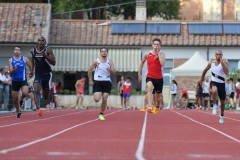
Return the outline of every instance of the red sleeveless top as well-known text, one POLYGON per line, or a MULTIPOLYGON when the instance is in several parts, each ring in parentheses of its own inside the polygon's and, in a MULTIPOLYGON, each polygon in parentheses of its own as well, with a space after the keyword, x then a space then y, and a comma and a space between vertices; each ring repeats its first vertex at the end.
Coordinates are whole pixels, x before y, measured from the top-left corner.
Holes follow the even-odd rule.
POLYGON ((163 78, 162 69, 162 65, 160 63, 158 54, 154 54, 150 51, 148 54, 147 59, 147 66, 148 68, 147 77, 155 79, 161 79, 163 78))

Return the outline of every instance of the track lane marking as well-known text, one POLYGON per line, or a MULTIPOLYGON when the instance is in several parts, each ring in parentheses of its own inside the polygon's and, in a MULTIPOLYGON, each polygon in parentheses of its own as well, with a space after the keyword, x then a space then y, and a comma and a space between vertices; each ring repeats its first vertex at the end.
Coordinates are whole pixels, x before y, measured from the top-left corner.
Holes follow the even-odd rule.
MULTIPOLYGON (((86 113, 84 112, 76 112, 72 113, 62 115, 56 116, 55 116, 47 118, 42 119, 38 119, 27 121, 15 123, 10 124, 6 125, 4 125, 0 126, 0 128, 8 127, 17 125, 21 124, 30 123, 38 121, 42 121, 51 119, 56 118, 67 116, 80 113, 81 114, 82 113, 86 113)), ((90 110, 92 111, 88 111, 91 112, 95 110, 90 110)))
POLYGON ((206 127, 214 131, 219 133, 224 136, 238 143, 240 143, 240 140, 225 133, 220 131, 220 130, 217 129, 203 123, 197 121, 183 114, 179 113, 175 111, 171 111, 173 112, 190 120, 191 120, 191 121, 206 127))
MULTIPOLYGON (((6 114, 6 115, 0 116, 0 119, 12 117, 16 117, 16 112, 14 111, 10 111, 12 112, 4 113, 2 114, 6 114), (8 113, 10 115, 7 115, 8 113)), ((26 115, 31 115, 36 114, 37 116, 37 111, 24 111, 21 113, 25 116, 26 115)), ((62 112, 60 111, 65 112, 67 110, 68 111, 71 109, 64 109, 62 110, 44 110, 44 114, 46 111, 47 113, 50 112, 55 111, 62 112)))
MULTIPOLYGON (((18 146, 5 149, 0 150, 0 154, 7 154, 9 152, 17 150, 28 147, 29 146, 33 145, 37 143, 39 143, 46 140, 50 139, 66 132, 78 127, 92 122, 99 121, 98 117, 97 119, 90 120, 73 126, 60 131, 50 135, 51 136, 49 136, 35 140, 24 144, 18 146)), ((113 112, 105 115, 105 117, 109 116, 118 112, 122 111, 123 110, 120 110, 113 112)))
MULTIPOLYGON (((219 115, 214 115, 211 113, 198 110, 196 110, 197 112, 206 114, 214 116, 218 116, 219 115)), ((240 120, 233 118, 228 117, 224 115, 225 120, 226 119, 229 119, 235 121, 240 122, 240 120)), ((229 111, 229 113, 230 113, 230 112, 229 111)))
POLYGON ((139 142, 138 147, 136 151, 135 156, 137 160, 145 160, 144 156, 143 155, 144 144, 145 140, 146 129, 147 117, 147 113, 149 112, 145 112, 144 121, 142 130, 141 135, 139 142))

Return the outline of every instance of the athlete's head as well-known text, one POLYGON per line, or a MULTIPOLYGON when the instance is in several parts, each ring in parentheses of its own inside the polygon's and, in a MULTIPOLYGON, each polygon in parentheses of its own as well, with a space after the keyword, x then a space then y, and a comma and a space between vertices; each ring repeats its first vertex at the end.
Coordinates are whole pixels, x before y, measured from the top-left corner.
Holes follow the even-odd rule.
POLYGON ((152 46, 154 50, 159 51, 160 51, 161 47, 161 40, 158 38, 154 38, 152 41, 152 46))
POLYGON ((14 49, 14 54, 15 56, 19 56, 21 53, 21 48, 18 46, 17 45, 14 49))
POLYGON ((215 53, 216 60, 219 61, 221 60, 223 55, 221 50, 217 50, 215 53))
POLYGON ((104 47, 100 49, 100 53, 103 58, 106 58, 108 53, 108 49, 104 47))
POLYGON ((47 42, 46 43, 46 38, 44 36, 40 36, 37 41, 37 46, 41 48, 44 48, 47 42))

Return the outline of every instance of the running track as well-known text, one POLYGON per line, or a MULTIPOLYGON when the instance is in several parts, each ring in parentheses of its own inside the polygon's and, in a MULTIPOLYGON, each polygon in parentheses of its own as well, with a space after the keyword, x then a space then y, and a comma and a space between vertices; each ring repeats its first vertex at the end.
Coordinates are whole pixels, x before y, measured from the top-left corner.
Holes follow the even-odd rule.
POLYGON ((106 121, 101 121, 97 120, 99 109, 78 110, 72 109, 65 109, 61 110, 45 111, 43 117, 39 118, 35 112, 24 112, 20 119, 15 118, 15 114, 0 114, 0 160, 86 160, 94 160, 98 159, 103 160, 156 160, 226 160, 240 160, 240 111, 226 111, 225 116, 225 124, 218 124, 219 117, 211 114, 211 111, 191 110, 184 111, 168 110, 162 110, 156 115, 141 112, 137 110, 126 110, 112 109, 106 110, 105 117, 106 121))

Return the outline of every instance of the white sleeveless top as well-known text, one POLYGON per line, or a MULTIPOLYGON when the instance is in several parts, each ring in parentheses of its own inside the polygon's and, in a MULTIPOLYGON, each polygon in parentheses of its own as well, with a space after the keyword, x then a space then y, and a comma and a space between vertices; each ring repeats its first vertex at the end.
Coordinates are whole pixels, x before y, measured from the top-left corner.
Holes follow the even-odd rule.
MULTIPOLYGON (((211 72, 212 72, 216 75, 220 76, 226 79, 226 75, 223 70, 222 64, 221 63, 217 66, 216 67, 214 62, 216 61, 213 61, 211 65, 211 72)), ((217 78, 212 75, 211 76, 211 80, 215 82, 221 83, 225 83, 226 82, 217 78)))
POLYGON ((174 82, 174 84, 172 84, 171 90, 171 94, 177 94, 177 86, 174 82))
POLYGON ((105 63, 101 63, 99 58, 97 58, 97 66, 95 67, 94 76, 94 80, 97 81, 111 81, 110 74, 110 72, 106 69, 109 68, 110 68, 110 62, 108 58, 107 57, 107 61, 105 63))

